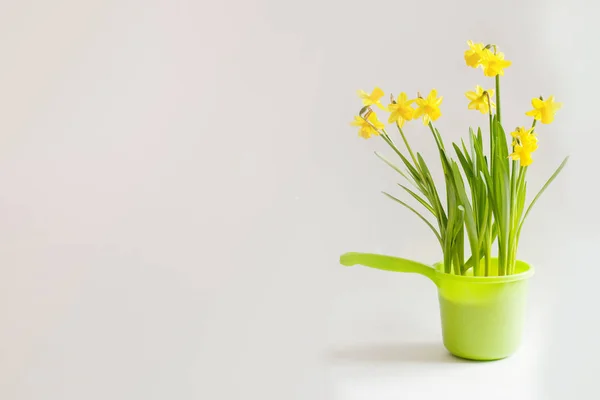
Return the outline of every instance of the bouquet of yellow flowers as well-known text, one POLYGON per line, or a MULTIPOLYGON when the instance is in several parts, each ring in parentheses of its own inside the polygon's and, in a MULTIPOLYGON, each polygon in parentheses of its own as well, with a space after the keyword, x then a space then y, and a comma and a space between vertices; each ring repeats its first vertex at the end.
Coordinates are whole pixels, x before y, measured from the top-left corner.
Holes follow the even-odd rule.
POLYGON ((470 42, 464 56, 467 66, 475 68, 481 67, 485 76, 495 78, 495 89, 485 90, 478 84, 474 91, 467 92, 468 108, 489 115, 489 154, 483 140, 485 129, 470 130, 468 143, 451 143, 458 160, 451 157, 434 122, 441 116, 442 99, 434 88, 425 98, 419 94, 412 100, 403 91, 396 99, 392 94, 389 106, 381 103, 384 93, 379 87, 369 93, 358 91, 364 106, 351 124, 359 128, 359 136, 366 139, 378 135, 390 146, 405 167, 404 171, 380 154, 375 154, 401 175, 411 187, 401 184, 402 189, 420 204, 435 223, 407 203, 388 193, 384 194, 413 212, 429 226, 441 246, 445 272, 462 276, 472 267, 473 276, 508 275, 514 273, 519 239, 525 219, 540 196, 566 164, 566 158, 525 209, 525 202, 527 183, 526 176, 528 167, 533 161, 532 155, 538 148, 536 123, 550 124, 561 104, 554 101, 554 97, 532 99, 533 109, 525 114, 533 118, 531 127, 518 127, 511 133, 512 141, 508 142, 502 124, 500 78, 511 64, 496 46, 470 42), (445 177, 446 200, 442 200, 423 157, 412 149, 403 130, 406 122, 420 118, 430 129, 439 153, 445 177), (373 106, 389 113, 388 123, 395 125, 404 144, 404 152, 400 149, 374 110, 373 106), (498 264, 492 268, 492 245, 497 241, 498 250, 498 264), (465 259, 465 233, 471 254, 465 259))
POLYGON ((345 253, 339 261, 347 266, 359 264, 388 271, 420 273, 431 279, 438 287, 445 347, 454 354, 466 358, 484 360, 504 358, 514 352, 520 340, 527 280, 534 272, 530 265, 517 259, 517 251, 524 222, 538 199, 567 163, 566 158, 526 207, 527 171, 533 160, 532 154, 538 149, 537 123, 550 124, 561 104, 554 101, 554 96, 532 98, 533 109, 525 113, 533 119, 530 127, 518 127, 508 136, 505 132, 502 119, 500 78, 511 64, 496 45, 485 45, 469 41, 464 56, 467 66, 482 69, 485 76, 494 78, 495 88, 486 90, 477 84, 475 90, 467 92, 468 108, 489 115, 489 127, 469 129, 468 139, 447 147, 434 123, 440 118, 442 99, 434 88, 425 98, 419 94, 412 100, 403 92, 396 97, 390 95, 390 105, 381 104, 385 93, 378 87, 370 93, 359 91, 363 106, 352 123, 364 139, 380 136, 399 158, 399 166, 377 152, 377 156, 399 174, 405 182, 399 185, 422 211, 388 193, 384 194, 417 215, 433 232, 442 250, 443 260, 433 267, 411 260, 383 255, 364 253, 345 253), (444 192, 438 189, 426 162, 420 153, 413 150, 403 130, 407 122, 421 118, 424 125, 428 126, 438 151, 444 175, 444 192), (404 145, 399 146, 376 113, 375 107, 390 114, 386 122, 395 126, 404 145), (494 243, 497 247, 496 257, 492 253, 494 243))

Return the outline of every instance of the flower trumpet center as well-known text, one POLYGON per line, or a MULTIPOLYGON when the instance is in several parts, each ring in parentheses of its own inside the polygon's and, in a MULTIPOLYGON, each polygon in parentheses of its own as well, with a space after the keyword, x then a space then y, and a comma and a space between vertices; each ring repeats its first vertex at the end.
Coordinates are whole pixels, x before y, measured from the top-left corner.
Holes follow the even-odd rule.
POLYGON ((430 105, 428 104, 424 106, 423 109, 426 114, 430 114, 434 113, 436 109, 430 105))

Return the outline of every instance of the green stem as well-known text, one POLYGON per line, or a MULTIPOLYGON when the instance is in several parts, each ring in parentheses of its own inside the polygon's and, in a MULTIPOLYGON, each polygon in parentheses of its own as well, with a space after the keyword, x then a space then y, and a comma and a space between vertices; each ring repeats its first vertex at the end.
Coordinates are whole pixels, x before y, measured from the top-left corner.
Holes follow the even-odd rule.
POLYGON ((428 125, 433 135, 437 145, 440 150, 445 150, 443 142, 440 136, 435 128, 431 122, 430 121, 428 125))
POLYGON ((490 169, 492 161, 491 158, 493 157, 494 151, 493 153, 494 148, 493 145, 494 141, 493 126, 493 116, 491 112, 491 106, 490 109, 489 119, 490 133, 490 169))
POLYGON ((464 266, 465 262, 464 257, 464 234, 461 229, 461 231, 458 236, 457 245, 457 252, 459 260, 458 269, 458 273, 459 275, 463 275, 464 266))
POLYGON ((423 179, 423 175, 421 169, 418 165, 413 166, 408 159, 406 159, 402 153, 398 148, 391 138, 383 128, 380 135, 384 141, 388 144, 401 159, 415 180, 421 190, 423 189, 422 185, 423 179))
MULTIPOLYGON (((440 243, 443 253, 444 251, 444 246, 441 238, 445 237, 445 226, 444 222, 445 216, 435 185, 425 169, 423 169, 411 150, 411 156, 415 165, 411 165, 409 160, 405 158, 386 131, 383 128, 380 135, 383 139, 396 153, 400 157, 407 167, 414 180, 417 187, 421 192, 429 201, 434 209, 437 222, 438 223, 439 233, 432 227, 428 221, 424 220, 436 234, 440 243)), ((408 143, 402 131, 400 130, 404 141, 410 151, 408 143)), ((410 206, 411 211, 416 212, 410 206)), ((403 204, 406 208, 409 205, 403 204)), ((393 200, 399 201, 397 198, 393 200)))
POLYGON ((491 256, 491 231, 490 233, 486 233, 486 241, 484 249, 485 257, 485 276, 489 276, 491 271, 490 272, 491 256))
MULTIPOLYGON (((503 233, 498 236, 499 253, 498 266, 498 274, 502 276, 509 273, 510 265, 510 259, 511 237, 512 231, 510 228, 511 224, 511 220, 513 192, 513 188, 515 184, 511 176, 509 183, 508 192, 503 191, 503 198, 501 201, 504 206, 500 212, 499 217, 503 218, 502 229, 503 233)), ((496 113, 497 127, 501 127, 502 116, 501 115, 501 101, 500 76, 496 75, 495 79, 496 93, 496 113)), ((496 154, 499 144, 494 142, 492 158, 496 159, 496 154)), ((506 140, 505 136, 501 138, 499 132, 494 131, 493 137, 499 140, 506 140)), ((508 155, 500 154, 501 158, 508 155)), ((498 168, 498 165, 494 165, 494 169, 498 168)), ((507 173, 511 174, 510 169, 507 173)), ((501 148, 505 148, 503 144, 501 148)))
POLYGON ((454 251, 454 264, 453 262, 454 268, 454 273, 457 275, 461 275, 461 267, 458 252, 454 251))
POLYGON ((505 255, 502 250, 503 246, 502 241, 499 235, 498 239, 500 251, 498 253, 498 275, 500 276, 504 276, 505 274, 505 255))
POLYGON ((495 79, 496 89, 496 113, 499 124, 501 121, 501 113, 500 92, 500 76, 496 75, 495 79))
POLYGON ((523 206, 519 207, 518 201, 525 187, 525 178, 527 170, 527 167, 520 167, 516 187, 516 195, 517 197, 516 210, 514 218, 512 221, 511 232, 513 236, 511 244, 512 254, 511 263, 511 273, 515 272, 518 247, 520 238, 519 231, 519 225, 522 217, 523 211, 523 206))
POLYGON ((401 135, 405 145, 410 155, 412 160, 416 167, 420 170, 420 167, 414 154, 407 140, 403 131, 398 123, 396 121, 396 125, 401 135))
POLYGON ((515 249, 516 243, 515 239, 516 231, 516 224, 518 220, 517 216, 518 198, 518 191, 517 178, 519 174, 519 167, 517 161, 513 159, 511 169, 511 184, 510 199, 509 228, 507 270, 507 274, 512 273, 514 264, 513 255, 516 253, 515 249))
MULTIPOLYGON (((448 246, 444 246, 443 251, 444 265, 444 269, 445 273, 450 274, 452 273, 452 256, 451 258, 452 251, 449 247, 449 244, 448 246)), ((445 237, 445 240, 448 241, 448 237, 445 237)))

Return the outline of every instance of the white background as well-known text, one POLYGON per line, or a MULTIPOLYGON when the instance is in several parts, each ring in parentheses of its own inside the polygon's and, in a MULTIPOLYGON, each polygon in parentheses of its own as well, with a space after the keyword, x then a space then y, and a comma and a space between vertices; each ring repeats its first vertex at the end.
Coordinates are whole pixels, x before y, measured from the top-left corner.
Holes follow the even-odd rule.
MULTIPOLYGON (((328 1, 56 0, 0 1, 0 297, 0 398, 8 400, 181 399, 390 399, 417 398, 480 399, 589 398, 598 398, 592 361, 599 356, 595 251, 599 244, 597 200, 598 158, 598 27, 594 25, 598 7, 594 1, 328 1), (421 277, 339 266, 337 257, 346 250, 380 252, 434 263, 441 257, 434 239, 420 220, 379 194, 380 190, 396 191, 397 176, 372 155, 375 149, 389 153, 380 140, 363 141, 348 124, 360 106, 354 91, 381 86, 387 92, 427 93, 434 86, 444 98, 439 128, 447 142, 466 136, 468 125, 485 125, 485 116, 468 110, 464 92, 479 84, 491 88, 492 80, 465 66, 462 56, 467 39, 498 44, 513 63, 503 80, 503 112, 506 129, 531 123, 525 115, 533 96, 554 94, 564 105, 553 124, 539 128, 540 145, 529 173, 530 191, 541 186, 565 155, 571 155, 571 163, 534 210, 522 237, 520 257, 535 265, 528 328, 522 350, 510 359, 493 363, 466 363, 450 357, 442 347, 435 287, 421 277)), ((433 141, 426 129, 416 121, 406 129, 412 143, 436 165, 433 141)))

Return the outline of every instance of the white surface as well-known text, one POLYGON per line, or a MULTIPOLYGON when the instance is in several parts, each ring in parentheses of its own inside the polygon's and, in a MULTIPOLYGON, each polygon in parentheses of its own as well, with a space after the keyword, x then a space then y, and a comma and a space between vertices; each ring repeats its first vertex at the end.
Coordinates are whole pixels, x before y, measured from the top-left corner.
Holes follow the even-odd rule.
MULTIPOLYGON (((187 0, 45 1, 0 1, 0 131, 4 133, 0 154, 0 392, 2 400, 187 399, 389 399, 418 398, 527 400, 577 388, 588 398, 597 398, 593 377, 582 374, 600 354, 595 342, 598 269, 589 264, 597 243, 598 212, 588 212, 597 201, 597 188, 581 186, 583 179, 597 172, 597 73, 595 3, 582 1, 429 2, 405 1, 236 1, 210 2, 187 0), (445 98, 438 126, 447 142, 465 135, 468 124, 485 124, 485 117, 467 110, 464 92, 485 81, 479 72, 464 67, 462 56, 467 39, 498 43, 514 63, 503 80, 504 118, 508 126, 525 124, 531 96, 555 94, 565 105, 554 124, 542 129, 535 165, 530 169, 530 188, 539 187, 566 153, 573 156, 568 169, 542 199, 523 233, 521 257, 537 266, 525 345, 515 357, 497 363, 466 363, 449 357, 442 348, 435 290, 425 279, 337 265, 338 254, 350 250, 389 253, 433 263, 440 257, 433 238, 420 221, 378 193, 395 188, 396 176, 371 154, 384 143, 360 140, 348 123, 359 106, 354 90, 379 85, 388 91, 425 92, 435 86, 445 98)), ((407 130, 414 146, 435 158, 433 143, 424 128, 415 122, 407 130)))
MULTIPOLYGON (((328 398, 343 399, 373 399, 421 398, 476 399, 480 398, 493 399, 535 399, 542 387, 539 360, 544 350, 544 342, 540 340, 544 335, 543 311, 538 307, 529 322, 522 349, 512 357, 498 362, 476 363, 457 359, 446 352, 442 345, 438 327, 427 329, 421 324, 402 318, 407 314, 383 308, 385 312, 378 312, 378 316, 385 316, 389 320, 379 323, 377 332, 370 335, 354 335, 345 343, 336 343, 328 353, 324 363, 329 368, 332 393, 328 398)), ((372 301, 372 307, 382 308, 381 302, 372 301)), ((437 316, 433 311, 425 318, 434 320, 437 316)))

